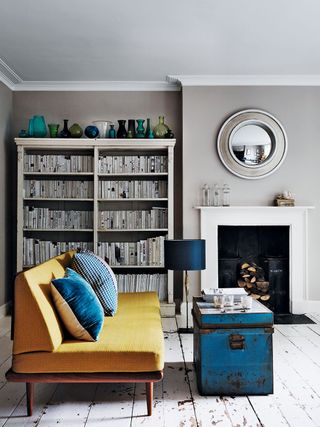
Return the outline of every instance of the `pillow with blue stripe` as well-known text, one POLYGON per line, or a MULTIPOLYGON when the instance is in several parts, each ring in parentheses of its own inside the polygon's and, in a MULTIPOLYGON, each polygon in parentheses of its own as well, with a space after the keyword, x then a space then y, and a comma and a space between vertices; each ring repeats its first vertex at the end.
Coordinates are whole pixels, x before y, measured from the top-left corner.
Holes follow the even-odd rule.
POLYGON ((55 306, 66 329, 76 339, 88 341, 97 341, 104 322, 104 314, 103 309, 98 299, 89 283, 80 275, 68 267, 64 278, 54 279, 51 283, 51 292, 55 306))
POLYGON ((107 263, 100 257, 89 251, 75 253, 71 263, 71 268, 77 272, 91 285, 99 300, 104 310, 105 316, 114 316, 117 310, 118 300, 117 282, 114 273, 107 263))

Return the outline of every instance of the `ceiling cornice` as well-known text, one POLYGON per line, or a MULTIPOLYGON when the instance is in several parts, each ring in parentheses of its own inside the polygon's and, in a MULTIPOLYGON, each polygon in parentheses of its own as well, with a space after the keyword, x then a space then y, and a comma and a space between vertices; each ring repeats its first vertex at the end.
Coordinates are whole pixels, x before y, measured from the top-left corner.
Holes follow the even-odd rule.
POLYGON ((181 89, 174 83, 171 83, 167 81, 23 81, 15 85, 14 90, 17 91, 176 91, 181 89))
POLYGON ((178 84, 183 87, 194 86, 320 86, 320 75, 247 75, 242 74, 242 75, 168 75, 166 80, 172 84, 178 84))
POLYGON ((18 84, 22 82, 22 80, 15 71, 11 68, 0 58, 0 81, 1 81, 12 90, 14 90, 16 84, 18 84))

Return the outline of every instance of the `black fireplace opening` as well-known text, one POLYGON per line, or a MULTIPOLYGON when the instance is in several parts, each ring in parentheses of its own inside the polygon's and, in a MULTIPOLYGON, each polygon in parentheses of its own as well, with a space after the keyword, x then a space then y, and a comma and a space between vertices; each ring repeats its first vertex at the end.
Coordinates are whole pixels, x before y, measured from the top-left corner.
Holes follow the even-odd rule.
MULTIPOLYGON (((219 280, 219 287, 225 288, 242 286, 242 280, 247 280, 250 286, 252 286, 250 282, 255 280, 253 276, 243 279, 243 270, 241 267, 247 264, 255 266, 261 273, 262 279, 258 278, 257 280, 264 280, 268 285, 268 290, 261 292, 259 290, 255 291, 253 295, 276 314, 285 314, 289 313, 289 226, 218 226, 218 258, 219 280)), ((258 288, 254 282, 252 289, 245 288, 248 292, 258 288)))

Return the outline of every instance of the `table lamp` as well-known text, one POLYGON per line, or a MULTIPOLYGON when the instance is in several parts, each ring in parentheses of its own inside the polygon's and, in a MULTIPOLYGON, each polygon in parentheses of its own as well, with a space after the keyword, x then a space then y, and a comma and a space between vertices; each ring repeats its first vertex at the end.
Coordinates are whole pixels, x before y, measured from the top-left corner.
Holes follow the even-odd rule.
POLYGON ((185 271, 184 283, 186 299, 186 328, 179 328, 179 333, 188 333, 193 331, 189 329, 188 318, 188 306, 189 286, 190 288, 188 271, 193 270, 204 270, 206 267, 205 240, 201 239, 185 239, 183 240, 165 240, 164 244, 165 254, 165 266, 168 270, 185 271))

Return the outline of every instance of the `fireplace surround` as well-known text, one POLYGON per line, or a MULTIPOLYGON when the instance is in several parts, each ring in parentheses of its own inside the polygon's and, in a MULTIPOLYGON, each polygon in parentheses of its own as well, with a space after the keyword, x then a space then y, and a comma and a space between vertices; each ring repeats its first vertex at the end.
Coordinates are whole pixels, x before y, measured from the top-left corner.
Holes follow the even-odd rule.
POLYGON ((306 312, 306 302, 308 299, 308 211, 314 207, 308 206, 282 207, 262 206, 247 206, 213 207, 197 207, 200 212, 200 232, 201 238, 206 240, 206 270, 201 272, 201 288, 206 288, 219 287, 219 273, 218 234, 219 226, 289 226, 289 311, 293 314, 301 314, 306 312))

